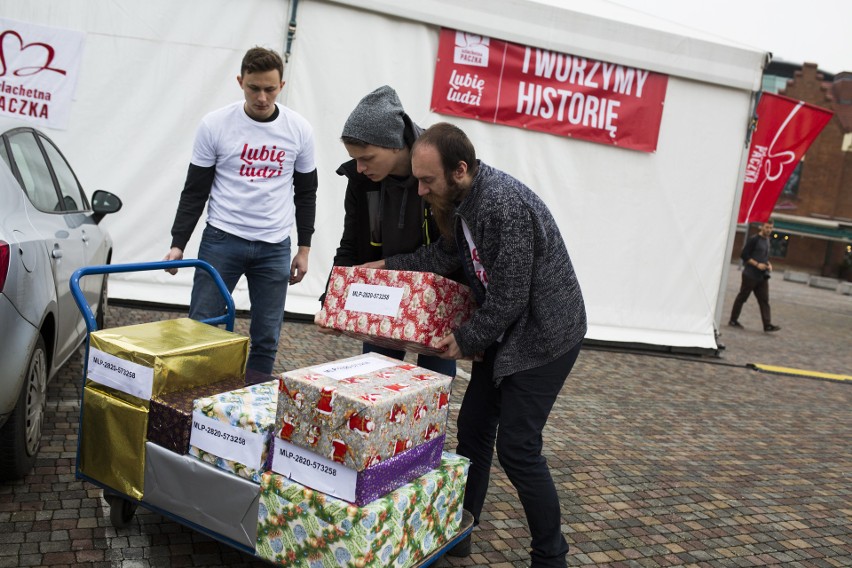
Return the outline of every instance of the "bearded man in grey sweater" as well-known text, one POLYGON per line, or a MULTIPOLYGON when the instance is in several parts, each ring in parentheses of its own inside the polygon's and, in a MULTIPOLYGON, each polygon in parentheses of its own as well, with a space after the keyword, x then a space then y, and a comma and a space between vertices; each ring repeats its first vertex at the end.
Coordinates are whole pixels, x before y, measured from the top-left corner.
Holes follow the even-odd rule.
MULTIPOLYGON (((442 233, 439 240, 410 254, 393 256, 367 265, 371 267, 448 274, 462 266, 479 305, 470 319, 440 342, 446 358, 459 359, 483 354, 482 360, 473 363, 471 378, 458 415, 458 453, 472 460, 463 504, 478 524, 485 500, 495 445, 499 461, 518 493, 531 530, 531 566, 536 567, 565 567, 568 545, 561 531, 561 514, 558 495, 542 451, 542 432, 556 399, 577 358, 588 326, 582 293, 565 244, 549 209, 536 194, 515 178, 476 159, 475 148, 462 130, 448 123, 439 123, 426 130, 412 148, 412 172, 418 181, 418 193, 429 201, 442 233)), ((454 556, 470 555, 470 536, 448 552, 454 556)))

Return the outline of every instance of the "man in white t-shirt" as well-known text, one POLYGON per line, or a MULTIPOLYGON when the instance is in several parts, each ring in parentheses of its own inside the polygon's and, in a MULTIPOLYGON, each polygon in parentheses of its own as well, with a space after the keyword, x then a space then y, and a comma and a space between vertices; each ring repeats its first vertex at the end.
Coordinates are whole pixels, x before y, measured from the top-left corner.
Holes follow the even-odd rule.
MULTIPOLYGON (((246 275, 252 309, 250 329, 251 345, 247 368, 271 375, 276 356, 288 285, 300 282, 306 273, 315 218, 317 181, 312 127, 302 116, 274 101, 283 87, 283 63, 277 52, 256 46, 245 53, 237 80, 244 94, 244 99, 207 114, 197 130, 189 169, 173 225, 171 249, 164 260, 179 260, 206 204, 209 213, 197 256, 217 269, 229 290, 233 290, 241 276, 246 275), (291 261, 290 233, 295 225, 299 249, 291 261)), ((189 313, 190 318, 201 320, 221 316, 225 311, 225 302, 207 271, 196 269, 189 313)))

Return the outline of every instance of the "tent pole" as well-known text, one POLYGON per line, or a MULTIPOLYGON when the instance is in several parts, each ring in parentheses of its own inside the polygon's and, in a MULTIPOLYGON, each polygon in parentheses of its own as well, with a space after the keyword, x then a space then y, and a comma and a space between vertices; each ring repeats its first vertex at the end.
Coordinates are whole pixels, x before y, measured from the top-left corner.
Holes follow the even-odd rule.
MULTIPOLYGON (((749 122, 742 151, 736 190, 733 202, 731 217, 729 223, 728 239, 726 244, 724 260, 720 280, 715 313, 715 322, 717 339, 721 328, 726 289, 730 270, 733 245, 737 231, 739 211, 745 175, 745 165, 749 157, 750 142, 754 125, 754 115, 760 91, 752 93, 751 111, 749 117, 749 122)), ((748 231, 748 225, 746 225, 746 234, 748 231)))
POLYGON ((288 27, 286 43, 284 54, 284 62, 288 63, 291 52, 292 43, 295 37, 297 25, 296 16, 298 5, 298 0, 290 0, 290 17, 288 27))
MULTIPOLYGON (((295 38, 296 28, 297 27, 296 14, 298 6, 298 0, 290 0, 289 5, 289 20, 285 45, 283 50, 284 70, 284 78, 285 82, 289 81, 290 67, 288 64, 291 53, 292 42, 295 38)), ((286 105, 288 93, 288 89, 284 89, 279 95, 279 102, 286 105)))

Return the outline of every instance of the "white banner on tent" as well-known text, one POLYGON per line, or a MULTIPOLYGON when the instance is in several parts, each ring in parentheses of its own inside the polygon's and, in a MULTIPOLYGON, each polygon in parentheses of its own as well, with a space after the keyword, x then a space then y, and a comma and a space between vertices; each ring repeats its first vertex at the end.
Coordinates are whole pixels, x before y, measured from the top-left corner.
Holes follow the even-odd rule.
POLYGON ((64 129, 68 123, 82 56, 85 34, 77 31, 0 18, 0 114, 52 128, 64 129))

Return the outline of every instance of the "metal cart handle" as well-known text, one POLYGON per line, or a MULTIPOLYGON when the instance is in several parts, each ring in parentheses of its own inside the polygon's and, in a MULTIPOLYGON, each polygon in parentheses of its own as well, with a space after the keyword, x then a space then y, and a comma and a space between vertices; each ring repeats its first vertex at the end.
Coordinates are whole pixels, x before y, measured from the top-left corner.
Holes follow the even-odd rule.
POLYGON ((97 325, 95 317, 87 303, 80 287, 80 278, 87 275, 145 271, 160 270, 188 267, 202 268, 208 272, 216 284, 226 303, 227 313, 213 318, 201 320, 205 323, 214 325, 225 324, 228 331, 233 331, 235 316, 235 305, 232 297, 219 274, 214 267, 205 261, 197 259, 186 259, 182 260, 88 266, 80 268, 73 273, 70 280, 70 286, 73 297, 84 318, 89 333, 97 331, 97 325))

